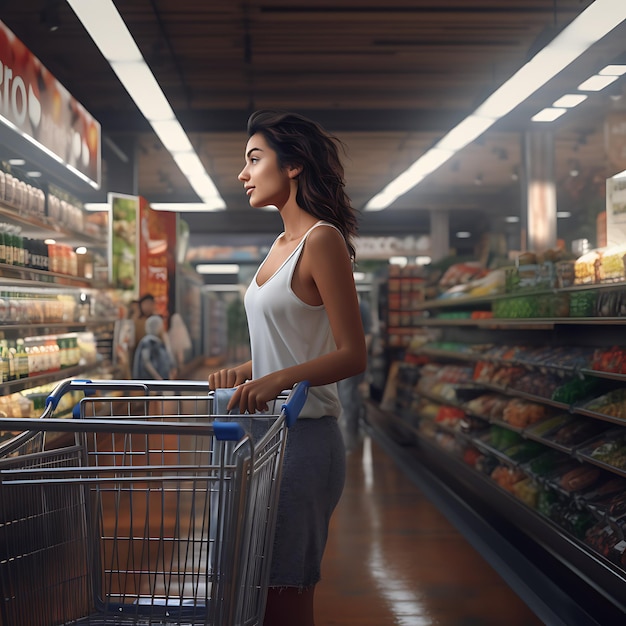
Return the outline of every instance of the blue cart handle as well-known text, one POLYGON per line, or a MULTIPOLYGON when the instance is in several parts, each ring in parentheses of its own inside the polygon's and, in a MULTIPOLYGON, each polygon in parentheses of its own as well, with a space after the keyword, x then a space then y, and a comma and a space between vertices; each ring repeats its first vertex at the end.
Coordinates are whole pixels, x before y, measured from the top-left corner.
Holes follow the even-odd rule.
POLYGON ((54 411, 57 407, 62 397, 67 393, 73 391, 83 391, 86 396, 92 395, 99 390, 119 390, 120 388, 124 390, 129 389, 143 391, 147 396, 148 390, 147 385, 140 383, 123 381, 123 387, 120 387, 120 381, 92 381, 88 379, 67 379, 58 384, 46 399, 46 407, 54 411))
POLYGON ((301 381, 295 385, 286 401, 281 407, 285 414, 287 427, 291 427, 296 421, 307 399, 309 387, 310 385, 308 381, 301 381))

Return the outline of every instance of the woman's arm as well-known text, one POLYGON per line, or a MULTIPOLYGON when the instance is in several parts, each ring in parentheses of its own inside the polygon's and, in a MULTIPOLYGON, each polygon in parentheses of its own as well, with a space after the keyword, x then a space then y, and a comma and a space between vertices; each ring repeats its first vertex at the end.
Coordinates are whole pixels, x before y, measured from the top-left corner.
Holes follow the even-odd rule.
POLYGON ((312 386, 329 384, 365 371, 367 363, 366 346, 350 258, 343 238, 339 232, 330 227, 318 227, 310 233, 295 273, 292 286, 297 295, 306 302, 325 305, 336 346, 336 350, 306 362, 273 373, 241 385, 229 403, 229 409, 239 406, 241 412, 267 409, 267 403, 283 391, 292 387, 296 383, 306 379, 312 386))

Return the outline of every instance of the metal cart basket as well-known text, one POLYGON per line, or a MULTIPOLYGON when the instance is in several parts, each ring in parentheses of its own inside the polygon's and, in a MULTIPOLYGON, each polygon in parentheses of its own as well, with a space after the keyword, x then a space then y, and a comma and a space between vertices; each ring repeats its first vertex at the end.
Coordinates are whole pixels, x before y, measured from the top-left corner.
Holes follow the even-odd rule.
POLYGON ((64 381, 51 395, 41 419, 0 419, 0 430, 20 431, 16 437, 0 445, 0 626, 129 626, 256 625, 262 623, 270 565, 282 464, 288 426, 296 419, 306 399, 307 383, 298 384, 289 396, 276 398, 270 414, 247 416, 225 415, 219 394, 196 382, 157 384, 140 381, 64 381), (75 406, 73 419, 53 417, 60 397, 69 390, 82 389, 86 396, 75 406))

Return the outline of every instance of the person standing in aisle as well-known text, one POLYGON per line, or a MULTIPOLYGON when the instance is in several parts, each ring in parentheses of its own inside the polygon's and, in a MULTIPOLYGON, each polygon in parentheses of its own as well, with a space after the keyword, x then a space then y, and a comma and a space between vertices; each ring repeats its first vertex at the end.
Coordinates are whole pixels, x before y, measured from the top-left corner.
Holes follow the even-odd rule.
POLYGON ((135 323, 135 345, 137 345, 146 332, 145 328, 147 319, 155 313, 156 307, 155 299, 153 295, 149 293, 147 293, 140 298, 138 302, 138 312, 136 312, 134 317, 135 323))
POLYGON ((292 112, 256 111, 248 120, 244 167, 239 176, 252 207, 277 206, 284 227, 251 282, 245 296, 252 360, 235 367, 222 369, 208 376, 211 389, 237 387, 227 409, 253 413, 267 409, 269 401, 302 380, 311 384, 307 401, 287 438, 264 626, 314 626, 314 589, 321 576, 321 562, 327 538, 330 517, 340 497, 345 479, 345 450, 338 420, 341 411, 336 382, 365 370, 367 356, 352 268, 355 251, 352 241, 357 225, 356 215, 344 190, 343 168, 339 153, 340 143, 316 123, 292 112))
MULTIPOLYGON (((365 380, 365 371, 353 376, 338 381, 338 391, 342 409, 341 424, 346 449, 349 453, 359 444, 359 426, 362 413, 365 409, 364 399, 361 387, 365 380)), ((366 347, 368 354, 372 335, 372 319, 370 307, 364 298, 359 296, 359 305, 361 320, 365 335, 366 347)))
POLYGON ((133 380, 170 380, 174 378, 176 373, 174 360, 168 348, 166 331, 163 318, 158 315, 152 315, 145 321, 145 334, 137 344, 134 356, 132 372, 133 380))

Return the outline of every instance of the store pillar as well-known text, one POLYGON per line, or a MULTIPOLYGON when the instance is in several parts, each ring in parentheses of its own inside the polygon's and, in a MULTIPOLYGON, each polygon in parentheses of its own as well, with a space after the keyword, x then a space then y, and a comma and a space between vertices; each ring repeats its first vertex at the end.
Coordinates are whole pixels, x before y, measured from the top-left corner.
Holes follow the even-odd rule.
POLYGON ((525 174, 522 192, 522 235, 521 248, 529 250, 539 252, 556 247, 557 238, 556 195, 554 153, 554 138, 552 133, 545 130, 539 131, 528 131, 525 135, 523 141, 524 169, 525 174))
POLYGON ((431 256, 433 263, 450 255, 449 228, 449 213, 446 211, 430 211, 430 244, 431 256))

